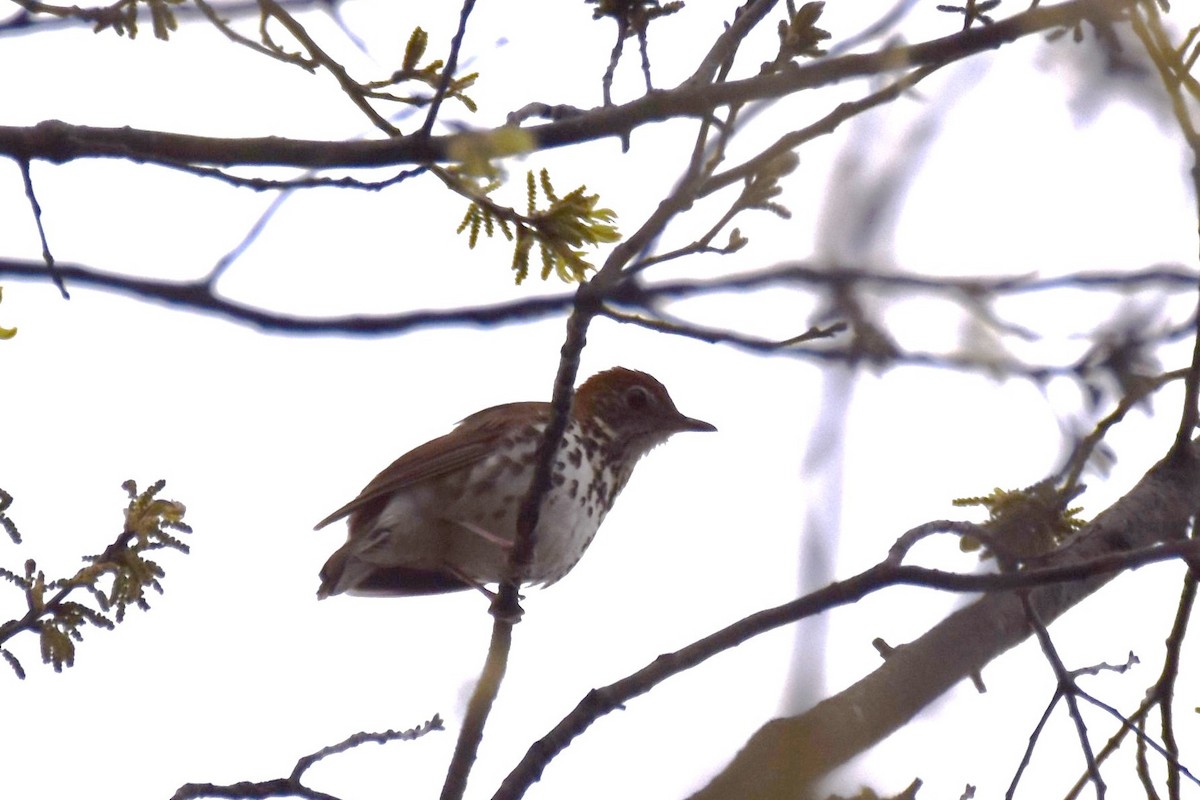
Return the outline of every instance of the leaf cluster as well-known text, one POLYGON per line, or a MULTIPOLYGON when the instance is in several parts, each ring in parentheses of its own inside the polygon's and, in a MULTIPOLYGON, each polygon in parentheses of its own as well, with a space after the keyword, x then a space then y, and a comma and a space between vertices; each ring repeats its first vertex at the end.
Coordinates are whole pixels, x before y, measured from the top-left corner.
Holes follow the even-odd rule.
MULTIPOLYGON (((408 40, 400 69, 394 72, 388 79, 365 84, 364 88, 374 96, 380 90, 408 81, 415 81, 426 85, 435 90, 439 88, 444 78, 445 61, 438 58, 420 67, 419 63, 428 46, 428 33, 419 27, 415 27, 408 40)), ((447 82, 444 97, 457 100, 472 112, 477 111, 477 104, 465 92, 478 79, 478 72, 460 76, 453 76, 447 82)), ((387 94, 386 99, 417 106, 425 105, 431 98, 424 96, 399 96, 387 94)))
POLYGON ((798 58, 813 58, 823 55, 827 52, 818 45, 831 37, 831 33, 815 25, 823 12, 825 3, 821 1, 809 2, 797 9, 793 0, 787 0, 788 19, 778 22, 777 32, 779 40, 779 50, 774 60, 763 65, 762 71, 767 72, 776 70, 798 58))
POLYGON ((3 528, 10 538, 15 544, 20 544, 21 538, 18 530, 15 524, 7 515, 7 510, 11 506, 13 499, 11 495, 2 489, 0 489, 0 528, 3 528))
POLYGON ((584 257, 584 248, 617 241, 620 235, 613 223, 617 215, 611 209, 596 207, 600 196, 588 193, 583 185, 561 198, 554 190, 547 169, 542 169, 536 178, 532 171, 527 172, 527 209, 525 215, 493 203, 487 195, 499 185, 494 182, 483 188, 477 199, 470 204, 457 232, 468 231, 468 245, 474 249, 481 231, 491 239, 498 228, 507 240, 514 243, 512 267, 517 285, 528 277, 531 252, 536 244, 541 258, 540 278, 545 281, 552 272, 565 282, 581 282, 595 266, 584 257), (539 209, 539 193, 547 203, 539 209))
MULTIPOLYGON (((140 494, 131 479, 122 484, 129 496, 123 532, 102 553, 82 557, 87 564, 72 577, 49 580, 33 559, 26 560, 22 573, 0 568, 0 576, 24 591, 27 610, 23 616, 0 625, 0 645, 22 630, 36 632, 39 636, 42 659, 57 671, 74 664, 76 642, 82 641, 84 628, 89 625, 110 630, 123 620, 130 604, 147 611, 146 590, 152 589, 161 594, 164 569, 145 555, 153 550, 168 549, 186 553, 190 550, 173 532, 191 533, 191 529, 183 520, 186 509, 181 502, 154 497, 166 484, 160 479, 140 494), (78 589, 91 596, 92 604, 69 599, 78 589)), ((15 527, 2 515, 12 501, 10 495, 0 493, 0 522, 18 542, 15 527)), ((0 646, 0 654, 22 679, 25 675, 23 668, 13 652, 0 646)))
MULTIPOLYGON (((1025 560, 1048 554, 1056 548, 1070 535, 1084 526, 1086 521, 1079 517, 1081 507, 1067 507, 1067 503, 1078 493, 1079 489, 1066 493, 1060 490, 1053 480, 1044 480, 1023 489, 1011 490, 995 488, 989 495, 955 499, 952 504, 959 507, 981 506, 989 512, 989 519, 983 526, 991 535, 993 543, 1003 548, 1001 556, 1007 559, 1025 560)), ((960 538, 961 550, 968 552, 978 550, 984 546, 979 540, 969 536, 960 538)), ((985 559, 995 557, 998 553, 985 550, 980 556, 985 559)))

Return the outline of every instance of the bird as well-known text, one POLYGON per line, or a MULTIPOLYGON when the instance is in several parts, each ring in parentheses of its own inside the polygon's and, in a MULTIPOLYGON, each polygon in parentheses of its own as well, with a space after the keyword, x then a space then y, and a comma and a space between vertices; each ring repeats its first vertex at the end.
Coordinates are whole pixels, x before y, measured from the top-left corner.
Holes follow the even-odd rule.
MULTIPOLYGON (((487 408, 465 418, 449 433, 416 447, 385 468, 352 500, 319 522, 316 530, 348 517, 348 537, 321 568, 318 599, 340 594, 375 596, 421 596, 483 587, 506 579, 519 509, 532 483, 538 446, 553 412, 550 402, 515 402, 487 408)), ((716 431, 715 425, 679 413, 664 385, 647 373, 616 366, 590 377, 576 390, 568 421, 553 462, 550 487, 542 501, 532 559, 519 582, 547 587, 564 577, 580 559, 641 457, 676 433, 716 431)))

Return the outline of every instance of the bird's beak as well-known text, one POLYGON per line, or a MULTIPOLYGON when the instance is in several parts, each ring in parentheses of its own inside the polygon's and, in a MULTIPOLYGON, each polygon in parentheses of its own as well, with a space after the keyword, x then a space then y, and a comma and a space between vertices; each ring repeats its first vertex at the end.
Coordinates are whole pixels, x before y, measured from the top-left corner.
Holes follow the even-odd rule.
POLYGON ((679 421, 679 431, 714 432, 718 429, 713 425, 704 421, 687 417, 682 417, 679 421))

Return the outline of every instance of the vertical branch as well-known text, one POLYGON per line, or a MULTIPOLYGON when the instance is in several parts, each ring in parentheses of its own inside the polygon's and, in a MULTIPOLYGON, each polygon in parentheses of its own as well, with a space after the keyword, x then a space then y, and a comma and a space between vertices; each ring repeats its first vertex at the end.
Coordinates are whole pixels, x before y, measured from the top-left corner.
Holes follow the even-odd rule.
POLYGON ((644 28, 637 31, 637 36, 639 44, 639 50, 641 57, 641 63, 645 84, 645 89, 647 93, 653 91, 651 75, 651 68, 648 53, 648 44, 646 31, 644 28))
POLYGON ((475 0, 464 0, 463 6, 460 13, 459 26, 452 40, 450 49, 440 81, 419 134, 423 139, 431 135, 433 125, 457 68, 458 58, 465 35, 467 22, 475 4, 475 0))
POLYGON ((1135 753, 1135 773, 1142 786, 1148 800, 1160 800, 1156 791, 1155 791, 1149 765, 1146 726, 1146 719, 1142 718, 1139 722, 1137 730, 1137 741, 1135 753))
POLYGON ((606 70, 602 78, 602 97, 604 106, 612 105, 611 94, 612 83, 615 77, 615 72, 623 51, 623 44, 625 32, 623 27, 618 20, 618 33, 606 70))
POLYGON ((509 567, 510 579, 501 585, 499 595, 493 607, 493 614, 519 618, 521 614, 517 593, 520 576, 524 574, 532 561, 537 539, 536 532, 542 500, 551 486, 554 457, 567 427, 577 374, 590 323, 601 307, 603 295, 597 291, 596 282, 602 275, 597 275, 593 280, 581 284, 576 293, 574 308, 567 322, 567 335, 563 344, 552 396, 552 414, 536 453, 534 474, 530 488, 522 502, 517 519, 517 536, 510 554, 509 567))
POLYGON ((1173 716, 1174 687, 1179 673, 1179 661, 1182 644, 1197 596, 1197 579, 1195 567, 1189 561, 1189 570, 1185 577, 1175 620, 1166 642, 1167 650, 1160 678, 1153 688, 1152 698, 1160 705, 1160 713, 1163 744, 1168 756, 1167 786, 1169 798, 1178 798, 1180 794, 1181 772, 1179 762, 1179 750, 1174 731, 1173 716))
POLYGON ((533 479, 518 513, 516 537, 509 557, 508 578, 501 583, 491 609, 494 619, 492 636, 485 665, 468 707, 443 788, 440 800, 460 800, 464 793, 471 768, 475 762, 486 724, 504 676, 511 647, 512 628, 524 614, 519 604, 519 586, 533 555, 536 544, 536 531, 542 500, 551 487, 553 458, 568 424, 574 386, 588 326, 600 307, 602 298, 587 281, 577 291, 574 311, 568 319, 567 331, 553 392, 551 417, 538 448, 533 479))
MULTIPOLYGON (((676 189, 633 235, 615 247, 599 272, 577 290, 572 313, 569 317, 551 402, 552 412, 535 457, 535 470, 530 487, 520 506, 516 535, 510 555, 508 569, 509 578, 501 583, 491 609, 494 620, 493 635, 486 664, 469 706, 442 793, 442 800, 461 799, 492 706, 498 693, 511 643, 511 628, 523 615, 519 602, 519 586, 536 548, 536 532, 542 501, 551 484, 554 456, 567 427, 580 360, 590 322, 603 307, 604 300, 621 282, 624 268, 647 243, 657 236, 674 216, 690 206, 700 185, 700 176, 694 176, 676 189)), ((610 66, 610 72, 619 58, 623 34, 620 30, 610 66)), ((462 19, 464 23, 472 1, 467 0, 462 19)), ((605 80, 606 102, 610 80, 605 80)))
POLYGON ((471 769, 476 759, 484 728, 505 673, 512 640, 512 624, 509 620, 498 618, 494 621, 491 641, 485 663, 478 682, 471 696, 441 794, 441 800, 459 800, 463 797, 471 769))

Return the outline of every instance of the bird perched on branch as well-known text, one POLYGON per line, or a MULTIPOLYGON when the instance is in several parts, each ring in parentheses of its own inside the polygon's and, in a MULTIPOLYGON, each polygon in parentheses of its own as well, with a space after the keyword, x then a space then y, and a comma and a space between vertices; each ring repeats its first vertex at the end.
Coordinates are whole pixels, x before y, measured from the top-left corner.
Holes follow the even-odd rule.
MULTIPOLYGON (((532 483, 536 452, 552 412, 549 402, 519 402, 496 406, 469 415, 450 433, 426 443, 400 457, 378 475, 354 499, 317 524, 317 529, 348 516, 349 538, 327 561, 320 573, 319 599, 340 593, 391 596, 436 594, 497 583, 506 577, 520 506, 532 483)), ((553 463, 550 487, 542 501, 532 561, 520 582, 548 585, 560 580, 579 561, 640 457, 678 431, 715 431, 712 425, 679 413, 663 384, 646 373, 619 367, 593 375, 577 389, 568 422, 553 463)))

